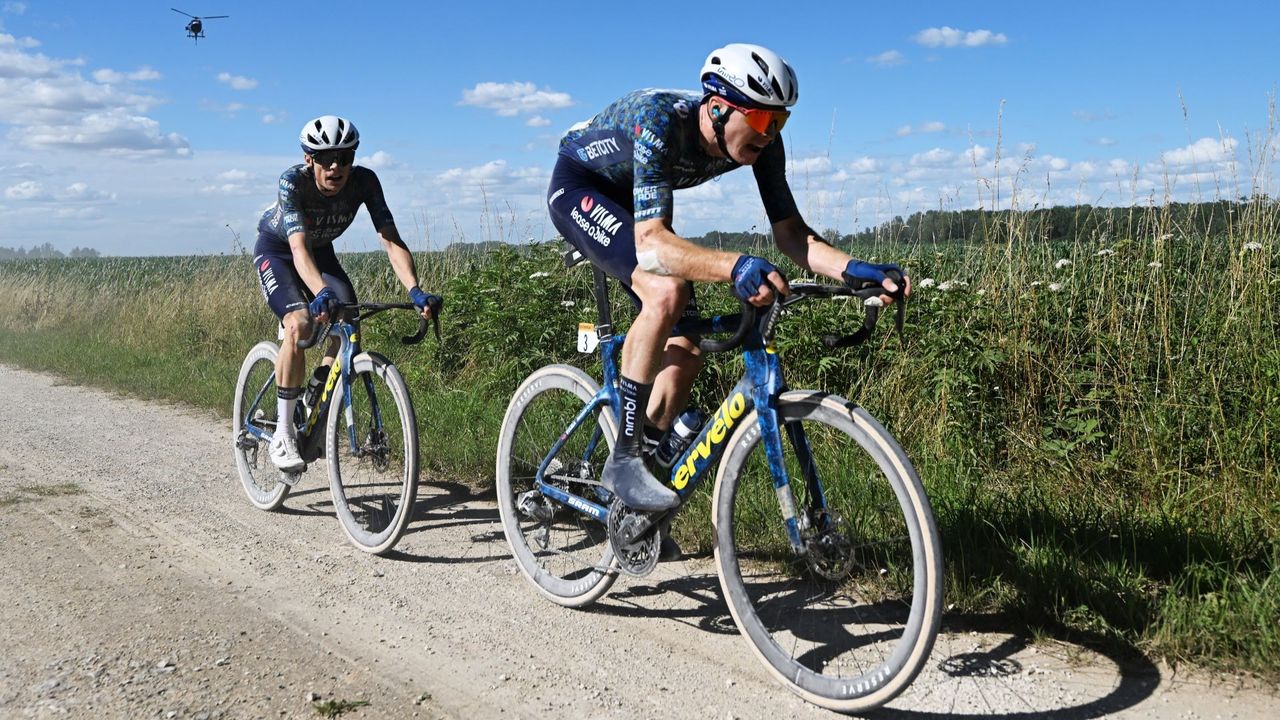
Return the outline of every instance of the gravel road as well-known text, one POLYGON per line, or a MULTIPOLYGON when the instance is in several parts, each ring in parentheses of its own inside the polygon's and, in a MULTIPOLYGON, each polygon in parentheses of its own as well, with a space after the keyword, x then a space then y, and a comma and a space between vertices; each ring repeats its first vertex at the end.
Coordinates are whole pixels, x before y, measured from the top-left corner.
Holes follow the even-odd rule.
MULTIPOLYGON (((228 423, 204 412, 125 398, 0 365, 0 423, 9 430, 0 458, 0 718, 317 718, 324 703, 350 708, 343 718, 803 718, 836 716, 801 701, 767 677, 732 626, 708 558, 665 564, 644 580, 623 579, 590 611, 563 610, 540 598, 514 568, 492 501, 444 478, 425 478, 414 522, 392 557, 374 558, 348 547, 334 518, 321 467, 308 473, 278 513, 256 511, 244 498, 233 466, 228 423)), ((1174 673, 1138 659, 1121 662, 1081 646, 1009 635, 995 618, 948 617, 925 674, 879 717, 1159 718, 1276 717, 1278 688, 1215 675, 1174 673)))

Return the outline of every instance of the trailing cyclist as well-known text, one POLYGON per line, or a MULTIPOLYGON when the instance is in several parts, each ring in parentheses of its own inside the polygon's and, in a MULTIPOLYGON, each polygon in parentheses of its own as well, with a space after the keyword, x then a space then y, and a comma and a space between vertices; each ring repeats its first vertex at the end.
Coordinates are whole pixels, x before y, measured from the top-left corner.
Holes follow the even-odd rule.
POLYGON ((752 167, 777 247, 801 268, 854 285, 878 282, 886 291, 880 300, 888 305, 901 290, 887 272, 902 278, 902 293, 910 293, 910 282, 896 265, 864 263, 829 245, 800 215, 785 176, 785 150, 779 134, 799 96, 794 70, 777 54, 758 45, 731 44, 711 52, 701 70, 702 93, 648 89, 628 93, 588 121, 574 126, 562 139, 547 199, 553 224, 573 246, 625 287, 640 309, 623 343, 620 383, 621 411, 617 441, 602 474, 602 483, 635 511, 663 511, 679 505, 678 495, 652 475, 643 462, 645 442, 661 436, 688 402, 691 385, 702 364, 696 338, 668 337, 680 317, 698 315, 691 281, 732 282, 734 295, 759 307, 773 302, 775 293, 790 294, 785 276, 765 258, 701 248, 673 231, 673 189, 692 187, 745 164, 752 167))
MULTIPOLYGON (((313 322, 326 323, 342 305, 356 302, 354 289, 333 248, 333 241, 350 226, 361 203, 365 206, 397 276, 423 318, 430 319, 432 297, 419 287, 413 256, 399 234, 374 170, 353 164, 360 137, 356 127, 347 119, 327 114, 305 123, 299 137, 305 161, 288 169, 280 176, 278 198, 260 219, 253 261, 265 300, 283 325, 284 334, 276 364, 278 422, 268 451, 272 462, 283 473, 298 473, 306 468, 298 452, 292 416, 304 381, 305 364, 304 351, 296 343, 311 336, 313 322)), ((326 366, 332 364, 339 344, 336 338, 329 344, 322 362, 326 366)))

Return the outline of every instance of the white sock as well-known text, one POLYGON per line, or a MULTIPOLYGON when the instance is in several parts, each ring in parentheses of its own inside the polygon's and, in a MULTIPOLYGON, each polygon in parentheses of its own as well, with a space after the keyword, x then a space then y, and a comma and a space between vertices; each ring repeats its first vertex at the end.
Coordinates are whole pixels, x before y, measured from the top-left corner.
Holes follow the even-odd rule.
POLYGON ((278 420, 275 432, 275 436, 286 436, 296 438, 296 429, 293 423, 293 416, 297 401, 297 397, 288 399, 278 398, 277 402, 278 412, 278 420))

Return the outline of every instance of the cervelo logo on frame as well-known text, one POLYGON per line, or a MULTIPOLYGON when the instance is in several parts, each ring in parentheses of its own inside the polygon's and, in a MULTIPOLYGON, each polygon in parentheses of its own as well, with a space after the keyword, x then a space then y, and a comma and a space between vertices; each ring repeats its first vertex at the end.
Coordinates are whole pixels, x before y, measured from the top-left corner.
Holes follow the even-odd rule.
POLYGON ((604 204, 597 202, 591 195, 584 195, 578 206, 571 209, 570 217, 582 230, 587 236, 606 247, 609 245, 622 225, 622 221, 615 217, 604 204))
POLYGON ((724 442, 730 431, 746 411, 746 397, 740 392, 735 392, 732 397, 724 401, 715 414, 713 421, 703 440, 690 449, 687 459, 677 470, 672 483, 676 489, 683 489, 701 468, 698 467, 700 461, 704 461, 711 455, 712 449, 724 442))

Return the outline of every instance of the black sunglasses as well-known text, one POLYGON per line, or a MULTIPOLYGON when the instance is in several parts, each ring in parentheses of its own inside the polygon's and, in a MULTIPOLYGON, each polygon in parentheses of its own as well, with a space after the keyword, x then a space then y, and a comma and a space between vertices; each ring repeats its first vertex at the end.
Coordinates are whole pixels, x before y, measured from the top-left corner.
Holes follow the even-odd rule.
POLYGON ((341 166, 349 166, 354 162, 355 150, 346 149, 348 150, 328 150, 312 153, 313 162, 323 167, 327 168, 336 163, 341 166))

